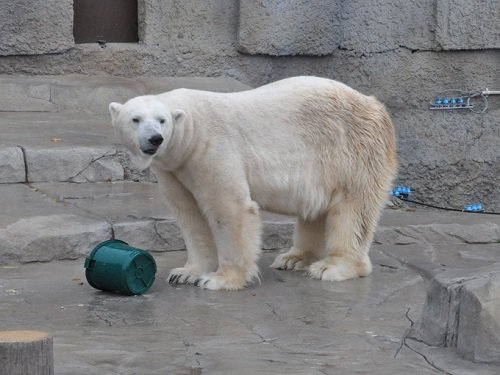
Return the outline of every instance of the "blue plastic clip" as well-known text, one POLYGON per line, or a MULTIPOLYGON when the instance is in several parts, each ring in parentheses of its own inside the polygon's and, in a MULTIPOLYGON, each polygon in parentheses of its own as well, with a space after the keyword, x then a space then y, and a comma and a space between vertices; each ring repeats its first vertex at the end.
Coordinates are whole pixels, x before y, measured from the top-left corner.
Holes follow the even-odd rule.
POLYGON ((463 211, 468 212, 485 212, 481 203, 471 203, 473 204, 469 204, 465 205, 463 211))
POLYGON ((397 197, 408 198, 408 197, 412 192, 410 187, 406 186, 397 186, 391 191, 391 195, 397 197))

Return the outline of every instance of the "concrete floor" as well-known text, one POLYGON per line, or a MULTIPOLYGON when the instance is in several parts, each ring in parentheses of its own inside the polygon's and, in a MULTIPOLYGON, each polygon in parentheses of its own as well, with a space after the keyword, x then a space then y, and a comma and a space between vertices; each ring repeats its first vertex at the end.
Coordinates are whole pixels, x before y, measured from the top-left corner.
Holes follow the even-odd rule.
POLYGON ((147 374, 293 374, 499 374, 500 367, 479 365, 460 359, 451 350, 428 347, 411 339, 407 342, 415 351, 404 346, 395 358, 403 336, 410 323, 405 313, 414 321, 419 317, 425 298, 425 283, 419 275, 383 253, 375 244, 371 252, 375 270, 370 277, 338 283, 328 283, 306 278, 299 272, 274 270, 268 267, 277 252, 265 252, 260 263, 262 274, 261 284, 236 292, 213 292, 190 286, 172 287, 165 282, 169 269, 183 264, 186 255, 184 251, 154 254, 158 267, 157 279, 146 295, 131 297, 101 292, 90 287, 84 278, 83 260, 0 266, 0 319, 3 329, 35 329, 49 331, 54 337, 55 373, 60 375, 147 374), (415 352, 423 353, 427 360, 415 352))

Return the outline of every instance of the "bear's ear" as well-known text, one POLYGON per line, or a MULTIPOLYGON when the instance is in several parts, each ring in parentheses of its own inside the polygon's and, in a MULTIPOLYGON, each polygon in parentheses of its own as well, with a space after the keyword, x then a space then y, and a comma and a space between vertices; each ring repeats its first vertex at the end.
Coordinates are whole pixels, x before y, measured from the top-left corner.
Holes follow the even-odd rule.
POLYGON ((172 117, 174 126, 175 125, 181 124, 184 121, 185 117, 185 113, 184 111, 180 109, 175 109, 177 110, 172 111, 172 117))
POLYGON ((123 105, 115 102, 113 102, 109 104, 109 111, 113 120, 115 120, 117 117, 123 105))

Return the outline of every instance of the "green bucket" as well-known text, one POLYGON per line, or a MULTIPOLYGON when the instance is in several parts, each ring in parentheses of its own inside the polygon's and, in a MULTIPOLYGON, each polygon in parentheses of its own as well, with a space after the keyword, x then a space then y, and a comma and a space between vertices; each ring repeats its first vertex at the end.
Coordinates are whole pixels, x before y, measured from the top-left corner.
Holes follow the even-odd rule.
POLYGON ((152 285, 155 279, 156 265, 154 258, 146 251, 128 246, 126 242, 119 240, 108 240, 97 245, 85 260, 84 268, 86 269, 86 279, 91 286, 97 289, 129 295, 139 295, 145 293, 152 285))

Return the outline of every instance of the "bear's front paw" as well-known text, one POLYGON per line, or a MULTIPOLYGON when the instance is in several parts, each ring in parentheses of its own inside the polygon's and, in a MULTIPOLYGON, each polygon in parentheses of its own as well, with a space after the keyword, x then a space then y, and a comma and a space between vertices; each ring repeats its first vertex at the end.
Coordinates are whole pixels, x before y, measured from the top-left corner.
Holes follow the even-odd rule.
POLYGON ((193 283, 200 277, 201 273, 194 270, 190 268, 185 267, 176 268, 171 270, 167 279, 168 283, 172 285, 185 284, 189 283, 193 283))
POLYGON ((225 275, 224 276, 216 273, 208 273, 195 280, 194 285, 204 289, 215 290, 240 290, 245 288, 246 284, 244 277, 232 277, 225 275))

